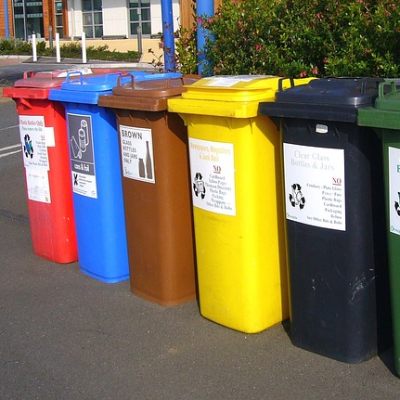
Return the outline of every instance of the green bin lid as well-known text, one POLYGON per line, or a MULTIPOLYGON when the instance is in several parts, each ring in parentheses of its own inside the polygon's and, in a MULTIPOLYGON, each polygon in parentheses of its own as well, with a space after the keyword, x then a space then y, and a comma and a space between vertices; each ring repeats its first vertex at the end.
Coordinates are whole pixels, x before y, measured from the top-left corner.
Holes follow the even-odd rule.
POLYGON ((384 129, 400 130, 400 90, 398 84, 399 84, 398 80, 387 80, 379 84, 378 93, 378 97, 376 98, 374 106, 359 110, 357 121, 358 125, 384 129))
POLYGON ((375 109, 388 110, 400 112, 400 91, 398 88, 396 80, 392 80, 383 82, 379 86, 379 93, 378 97, 375 102, 375 109))

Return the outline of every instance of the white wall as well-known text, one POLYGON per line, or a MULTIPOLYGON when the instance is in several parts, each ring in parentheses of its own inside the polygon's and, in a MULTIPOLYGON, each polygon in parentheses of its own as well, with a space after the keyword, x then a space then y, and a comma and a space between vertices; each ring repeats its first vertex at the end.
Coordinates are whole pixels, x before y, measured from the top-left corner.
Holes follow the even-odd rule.
POLYGON ((82 28, 82 11, 81 13, 82 7, 81 0, 68 0, 67 8, 68 10, 68 27, 69 35, 72 36, 81 36, 82 28))
POLYGON ((128 11, 127 4, 126 0, 102 0, 103 10, 103 36, 122 35, 128 37, 128 11))
MULTIPOLYGON (((152 30, 152 34, 156 34, 162 32, 162 21, 161 4, 161 0, 151 0, 151 8, 152 30)), ((179 16, 180 14, 179 0, 173 0, 173 11, 174 27, 174 31, 178 29, 179 16)))
MULTIPOLYGON (((129 36, 129 18, 127 2, 126 0, 103 0, 103 35, 108 36, 118 35, 129 36)), ((70 36, 81 36, 82 28, 82 9, 81 0, 68 0, 68 20, 70 36)), ((162 32, 162 23, 161 0, 151 0, 150 7, 152 27, 152 34, 156 34, 162 32)), ((173 6, 174 30, 177 30, 179 25, 179 0, 173 0, 173 6)))

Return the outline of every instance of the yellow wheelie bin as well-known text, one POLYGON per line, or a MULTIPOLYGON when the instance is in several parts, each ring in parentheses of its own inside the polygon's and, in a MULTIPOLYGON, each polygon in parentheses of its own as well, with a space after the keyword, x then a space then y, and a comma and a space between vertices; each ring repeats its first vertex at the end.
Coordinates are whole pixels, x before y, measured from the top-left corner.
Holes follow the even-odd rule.
POLYGON ((193 204, 200 310, 203 316, 224 326, 248 333, 259 332, 287 318, 288 312, 286 258, 282 193, 280 136, 272 120, 258 115, 259 101, 273 100, 277 90, 297 84, 306 84, 310 79, 292 80, 269 76, 216 76, 202 79, 187 87, 182 96, 167 100, 169 112, 178 112, 188 127, 191 187, 193 204))

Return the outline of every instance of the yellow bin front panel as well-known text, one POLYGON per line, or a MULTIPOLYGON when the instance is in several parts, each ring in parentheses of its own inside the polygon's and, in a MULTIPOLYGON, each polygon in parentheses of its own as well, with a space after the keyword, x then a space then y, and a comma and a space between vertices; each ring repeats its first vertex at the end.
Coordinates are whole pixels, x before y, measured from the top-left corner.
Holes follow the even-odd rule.
MULTIPOLYGON (((287 318, 288 314, 286 256, 285 249, 280 156, 280 137, 276 128, 270 119, 265 117, 237 118, 184 114, 184 118, 188 126, 189 144, 190 154, 193 139, 208 142, 233 144, 233 162, 235 215, 226 215, 194 206, 194 217, 199 288, 200 310, 204 317, 228 327, 248 333, 259 332, 287 318)), ((193 155, 191 155, 191 174, 193 178, 193 155)))

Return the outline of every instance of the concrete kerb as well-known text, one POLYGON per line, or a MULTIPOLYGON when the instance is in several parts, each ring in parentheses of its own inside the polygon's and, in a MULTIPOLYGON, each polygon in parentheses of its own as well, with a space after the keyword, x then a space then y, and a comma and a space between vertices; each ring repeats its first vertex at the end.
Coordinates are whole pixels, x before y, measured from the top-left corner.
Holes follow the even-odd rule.
POLYGON ((27 60, 30 58, 32 58, 32 56, 22 55, 0 55, 0 60, 8 60, 18 61, 22 62, 27 60))

